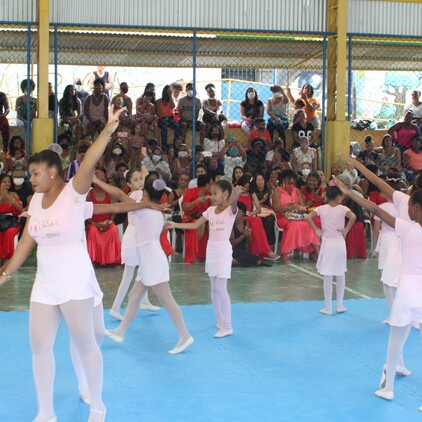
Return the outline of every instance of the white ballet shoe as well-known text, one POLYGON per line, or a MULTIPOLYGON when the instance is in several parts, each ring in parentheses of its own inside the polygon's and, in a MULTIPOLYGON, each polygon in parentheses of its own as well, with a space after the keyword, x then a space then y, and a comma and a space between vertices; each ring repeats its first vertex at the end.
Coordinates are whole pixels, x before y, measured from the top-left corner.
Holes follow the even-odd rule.
POLYGON ((386 385, 386 364, 383 366, 381 379, 379 385, 380 389, 384 389, 386 385))
POLYGON ((104 406, 103 410, 92 409, 90 410, 88 422, 104 422, 105 420, 106 413, 106 409, 104 406))
POLYGON ((174 355, 174 354, 178 354, 182 352, 188 348, 188 347, 194 343, 194 340, 192 336, 190 336, 183 344, 172 349, 168 351, 168 353, 174 355))
POLYGON ((112 309, 110 309, 109 314, 111 316, 117 319, 118 320, 122 321, 123 320, 123 316, 118 312, 112 309))
POLYGON ((320 309, 319 312, 326 315, 332 315, 332 311, 331 309, 323 308, 324 309, 320 309))
POLYGON ((110 330, 107 330, 107 328, 104 332, 105 335, 116 342, 122 344, 124 340, 124 337, 119 336, 110 330))
POLYGON ((422 407, 421 405, 418 409, 418 411, 421 411, 422 413, 422 407))
POLYGON ((405 367, 401 365, 398 365, 396 370, 396 374, 403 376, 409 376, 413 373, 410 370, 405 367))
POLYGON ((222 330, 223 327, 222 327, 221 323, 218 322, 216 323, 216 327, 218 330, 222 330))
POLYGON ((389 322, 389 318, 387 318, 383 320, 382 323, 384 324, 388 324, 389 322))
POLYGON ((90 405, 91 403, 91 401, 89 395, 82 391, 79 391, 79 394, 81 399, 85 404, 90 405))
POLYGON ((379 389, 381 390, 377 390, 375 393, 376 396, 390 401, 394 399, 394 392, 392 391, 387 391, 383 389, 379 389))
POLYGON ((221 338, 232 335, 233 333, 233 329, 220 329, 214 334, 214 338, 221 338))
POLYGON ((150 303, 141 303, 139 309, 154 312, 159 311, 161 308, 150 303))
POLYGON ((38 416, 32 421, 35 422, 40 422, 42 418, 43 422, 57 422, 57 418, 56 416, 50 417, 52 418, 46 419, 44 420, 42 417, 38 416))
POLYGON ((347 309, 343 306, 337 306, 336 308, 336 312, 340 314, 341 313, 343 313, 347 311, 347 309))

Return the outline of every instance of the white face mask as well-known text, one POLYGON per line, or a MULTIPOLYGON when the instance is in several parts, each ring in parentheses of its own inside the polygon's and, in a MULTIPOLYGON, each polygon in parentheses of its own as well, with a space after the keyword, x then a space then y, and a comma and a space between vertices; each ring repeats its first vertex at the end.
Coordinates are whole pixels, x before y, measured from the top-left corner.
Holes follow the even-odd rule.
POLYGON ((13 183, 18 186, 21 186, 24 182, 24 178, 13 178, 13 183))
POLYGON ((247 95, 249 99, 251 99, 255 98, 255 93, 253 92, 249 92, 247 95))
POLYGON ((186 158, 188 155, 187 151, 180 151, 178 154, 179 157, 182 158, 186 158))
POLYGON ((187 96, 192 97, 193 97, 193 90, 188 90, 187 92, 187 96))
POLYGON ((120 156, 122 154, 122 150, 120 148, 116 148, 112 150, 112 152, 115 156, 116 155, 120 156))
POLYGON ((156 162, 160 161, 161 157, 160 155, 152 155, 152 159, 155 163, 156 162))
POLYGON ((282 96, 281 92, 275 92, 274 95, 274 97, 281 97, 282 96))
POLYGON ((82 90, 82 85, 75 85, 75 89, 77 92, 81 92, 82 90))
POLYGON ((309 169, 303 169, 302 171, 302 175, 306 177, 307 176, 310 174, 311 170, 309 169))

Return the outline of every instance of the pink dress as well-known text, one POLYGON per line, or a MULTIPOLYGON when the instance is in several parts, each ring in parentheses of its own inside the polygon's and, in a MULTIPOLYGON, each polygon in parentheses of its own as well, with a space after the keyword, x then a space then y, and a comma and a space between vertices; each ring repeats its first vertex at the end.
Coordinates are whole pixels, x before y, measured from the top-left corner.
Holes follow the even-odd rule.
MULTIPOLYGON (((282 254, 288 254, 294 250, 298 250, 302 252, 311 252, 315 249, 311 245, 319 245, 320 243, 316 234, 307 222, 306 220, 294 221, 290 221, 282 214, 277 214, 277 223, 283 230, 280 249, 282 254)), ((280 195, 280 206, 285 207, 292 204, 299 204, 299 198, 296 187, 292 190, 292 194, 290 194, 280 186, 278 188, 280 195)))
POLYGON ((90 218, 93 212, 93 204, 86 201, 86 195, 76 192, 71 178, 54 203, 47 210, 42 207, 43 193, 35 193, 31 201, 28 212, 30 219, 28 223, 29 234, 37 244, 37 270, 30 301, 51 305, 59 305, 72 300, 82 300, 94 297, 95 306, 101 302, 103 295, 97 281, 91 261, 87 251, 85 236, 85 219, 90 218))
POLYGON ((224 211, 218 214, 215 213, 216 207, 211 205, 202 215, 209 223, 209 238, 207 243, 205 269, 206 273, 211 277, 215 277, 227 279, 231 278, 232 252, 232 246, 229 240, 236 216, 231 210, 231 206, 227 207, 224 211))
POLYGON ((340 205, 333 207, 327 204, 315 208, 314 211, 320 216, 321 220, 322 231, 321 246, 316 267, 320 274, 330 276, 343 276, 347 269, 347 257, 346 244, 343 235, 339 230, 344 229, 346 215, 349 210, 346 206, 340 205))

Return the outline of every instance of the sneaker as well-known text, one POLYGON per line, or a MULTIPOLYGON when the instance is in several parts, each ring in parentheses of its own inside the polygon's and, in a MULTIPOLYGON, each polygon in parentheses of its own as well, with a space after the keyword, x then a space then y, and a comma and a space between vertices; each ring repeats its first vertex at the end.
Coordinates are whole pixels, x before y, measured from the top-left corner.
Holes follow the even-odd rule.
POLYGON ((332 315, 332 310, 327 308, 322 308, 324 309, 320 309, 319 312, 326 315, 332 315))
POLYGON ((145 303, 147 304, 141 303, 139 309, 147 311, 155 312, 160 310, 161 308, 157 306, 153 305, 150 303, 145 303))

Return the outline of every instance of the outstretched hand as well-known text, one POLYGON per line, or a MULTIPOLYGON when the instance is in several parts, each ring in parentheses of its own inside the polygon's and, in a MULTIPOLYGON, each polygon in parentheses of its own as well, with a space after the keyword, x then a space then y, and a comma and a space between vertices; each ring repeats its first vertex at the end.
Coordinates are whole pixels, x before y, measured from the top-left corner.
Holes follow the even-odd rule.
POLYGON ((333 175, 333 179, 335 182, 337 187, 346 195, 350 194, 351 192, 349 188, 336 176, 333 175))
POLYGON ((114 133, 117 128, 119 124, 119 120, 121 112, 127 111, 127 110, 126 106, 116 110, 113 104, 110 106, 109 113, 109 117, 104 130, 110 135, 114 133))

